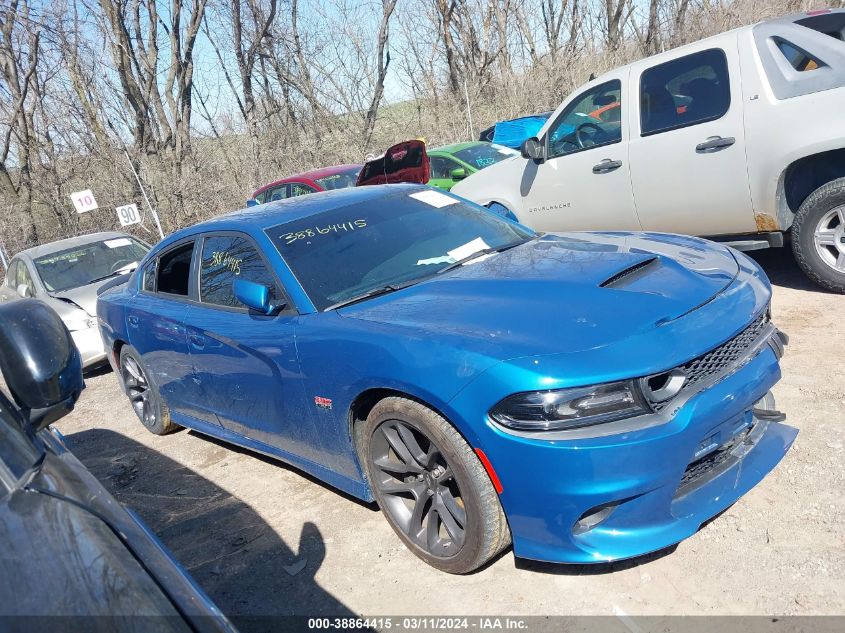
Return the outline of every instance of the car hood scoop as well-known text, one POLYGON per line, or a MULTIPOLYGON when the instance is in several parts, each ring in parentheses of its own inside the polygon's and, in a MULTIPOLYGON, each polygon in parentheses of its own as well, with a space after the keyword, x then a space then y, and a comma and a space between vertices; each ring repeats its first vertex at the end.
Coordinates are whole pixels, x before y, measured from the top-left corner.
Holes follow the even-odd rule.
POLYGON ((652 233, 580 233, 548 235, 513 249, 480 260, 402 290, 339 310, 345 316, 431 332, 431 336, 457 336, 489 342, 495 340, 502 357, 579 351, 638 334, 685 315, 711 300, 733 281, 739 268, 728 248, 696 238, 652 233))

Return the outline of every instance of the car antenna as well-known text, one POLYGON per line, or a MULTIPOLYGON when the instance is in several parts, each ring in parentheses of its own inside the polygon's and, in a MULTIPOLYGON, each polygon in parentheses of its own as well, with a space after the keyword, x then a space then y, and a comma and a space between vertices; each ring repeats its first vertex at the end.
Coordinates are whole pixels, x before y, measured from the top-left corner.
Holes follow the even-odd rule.
POLYGON ((591 72, 589 76, 588 82, 589 81, 595 80, 596 76, 595 72, 591 72))

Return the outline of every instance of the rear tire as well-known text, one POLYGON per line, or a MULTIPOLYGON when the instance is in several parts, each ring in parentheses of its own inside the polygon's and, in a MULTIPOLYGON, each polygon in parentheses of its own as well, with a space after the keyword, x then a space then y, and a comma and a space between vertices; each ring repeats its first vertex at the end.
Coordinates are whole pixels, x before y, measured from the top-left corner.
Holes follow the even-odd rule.
POLYGON ((818 285, 828 290, 839 293, 845 293, 845 178, 839 178, 818 188, 804 201, 795 217, 792 227, 792 247, 797 262, 807 276, 818 285))
POLYGON ((169 412, 156 387, 149 379, 149 375, 137 351, 129 345, 125 345, 121 350, 120 354, 119 375, 125 392, 137 416, 147 430, 157 435, 165 435, 181 428, 171 421, 169 412))
POLYGON ((359 449, 374 495, 388 522, 407 547, 417 556, 437 569, 454 574, 465 574, 477 569, 510 544, 510 533, 496 492, 487 473, 472 449, 458 432, 442 417, 422 404, 402 397, 389 397, 375 405, 359 432, 359 449))

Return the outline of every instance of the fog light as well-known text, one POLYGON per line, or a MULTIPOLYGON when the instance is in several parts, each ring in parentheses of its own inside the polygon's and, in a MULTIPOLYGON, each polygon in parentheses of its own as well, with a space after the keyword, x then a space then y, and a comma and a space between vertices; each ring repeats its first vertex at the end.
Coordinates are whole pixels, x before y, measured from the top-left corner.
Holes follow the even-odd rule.
POLYGON ((573 528, 573 534, 578 535, 583 534, 593 529, 608 518, 618 505, 618 501, 613 503, 600 505, 589 510, 582 515, 575 524, 573 528))

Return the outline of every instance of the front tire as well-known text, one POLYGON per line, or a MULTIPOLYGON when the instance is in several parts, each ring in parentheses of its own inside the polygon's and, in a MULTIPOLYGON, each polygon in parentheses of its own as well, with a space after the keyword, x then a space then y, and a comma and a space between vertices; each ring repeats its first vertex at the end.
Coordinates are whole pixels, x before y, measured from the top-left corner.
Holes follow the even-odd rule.
POLYGON ((795 217, 792 228, 792 246, 797 263, 811 280, 822 287, 837 293, 845 293, 845 178, 839 178, 818 188, 804 201, 795 217))
POLYGON ((171 421, 169 411, 154 384, 149 380, 147 371, 138 352, 126 344, 120 351, 120 378, 126 394, 137 416, 147 430, 157 435, 165 435, 180 428, 171 421))
POLYGON ((407 547, 417 556, 437 569, 454 574, 469 573, 487 562, 510 543, 510 534, 498 497, 489 477, 476 455, 460 434, 444 418, 420 403, 402 397, 389 397, 378 403, 371 411, 359 435, 359 448, 374 495, 388 522, 407 547))

